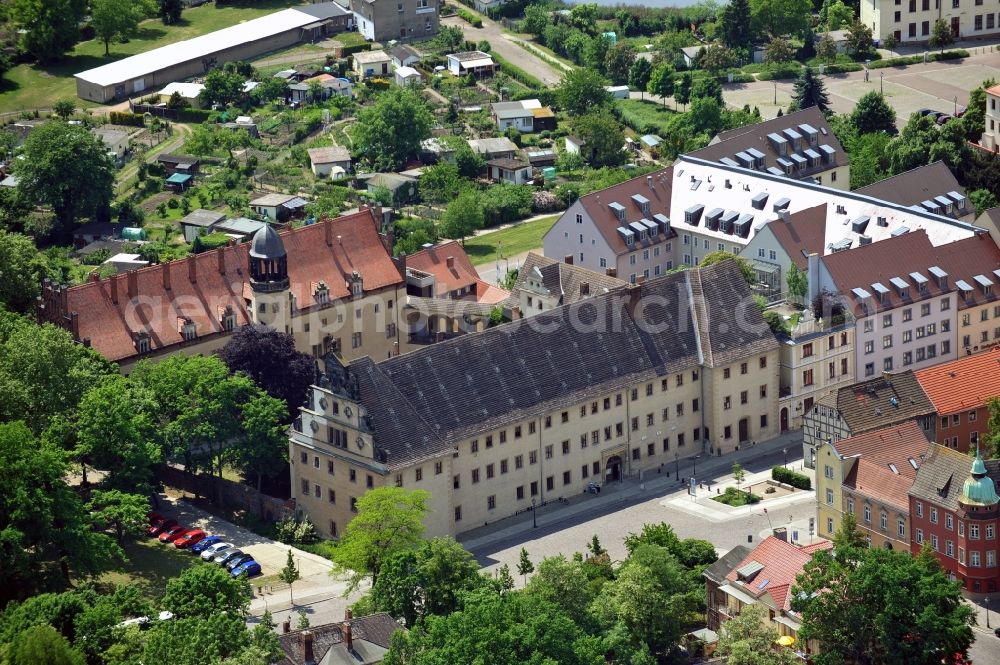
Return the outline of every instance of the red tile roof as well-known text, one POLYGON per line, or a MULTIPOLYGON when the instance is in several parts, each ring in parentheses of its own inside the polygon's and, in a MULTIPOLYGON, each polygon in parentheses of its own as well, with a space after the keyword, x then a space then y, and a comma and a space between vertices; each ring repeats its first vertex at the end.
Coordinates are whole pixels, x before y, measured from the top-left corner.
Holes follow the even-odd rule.
POLYGON ((580 202, 595 225, 598 231, 616 254, 624 254, 636 249, 626 245, 617 228, 628 224, 620 221, 608 206, 615 201, 626 208, 627 222, 634 221, 644 217, 651 219, 656 214, 662 214, 669 217, 672 191, 673 167, 635 178, 602 190, 595 191, 580 198, 580 202), (640 213, 631 199, 634 194, 639 194, 649 199, 649 213, 640 213))
POLYGON ((907 478, 911 483, 916 474, 916 470, 908 460, 912 459, 919 465, 928 451, 930 444, 924 432, 915 420, 911 420, 901 424, 868 432, 837 441, 832 444, 837 453, 842 457, 860 457, 894 474, 907 478), (894 473, 889 466, 891 464, 896 467, 898 474, 894 473))
POLYGON ((808 270, 807 254, 816 253, 822 256, 825 251, 825 241, 827 204, 822 204, 791 214, 787 222, 780 219, 768 223, 767 228, 771 230, 777 241, 789 256, 790 260, 803 270, 808 270))
POLYGON ((758 599, 767 595, 771 596, 777 609, 788 611, 790 607, 790 589, 795 583, 797 574, 802 573, 804 566, 816 551, 833 548, 832 542, 824 541, 805 547, 799 547, 770 535, 763 541, 727 575, 726 579, 737 586, 743 591, 758 599), (754 561, 764 566, 749 581, 738 581, 738 570, 754 561))
POLYGON ((856 312, 860 310, 860 301, 851 289, 860 288, 872 295, 870 302, 880 311, 937 296, 956 290, 957 280, 964 280, 973 286, 973 296, 967 303, 961 296, 958 300, 958 309, 982 304, 1000 298, 1000 288, 994 289, 994 295, 986 297, 972 278, 980 274, 989 277, 993 270, 1000 268, 1000 250, 990 236, 986 233, 934 247, 923 229, 900 236, 824 256, 822 260, 838 289, 852 304, 856 312), (947 287, 942 290, 927 269, 935 265, 948 273, 947 287), (927 295, 921 296, 909 275, 916 271, 928 279, 927 295), (909 299, 902 299, 889 280, 897 276, 909 285, 909 299), (888 289, 888 304, 882 306, 871 284, 879 282, 888 289))
MULTIPOLYGON (((228 305, 235 315, 237 327, 250 323, 246 299, 249 293, 248 244, 219 249, 64 289, 43 307, 42 317, 73 330, 78 341, 88 340, 95 349, 110 360, 118 361, 137 355, 133 333, 145 331, 150 335, 151 351, 183 342, 181 322, 185 316, 195 324, 198 338, 223 333, 222 313, 228 305), (71 312, 76 314, 76 324, 70 318, 71 312)), ((329 288, 331 299, 348 297, 348 282, 354 270, 362 275, 364 291, 368 292, 403 283, 376 227, 380 214, 366 208, 357 213, 281 233, 288 258, 290 288, 301 308, 311 304, 316 283, 323 280, 329 288)))
POLYGON ((449 292, 475 285, 480 279, 478 273, 471 263, 463 247, 458 241, 450 240, 429 248, 423 249, 411 255, 406 257, 406 266, 433 275, 435 279, 435 297, 441 297, 449 292), (448 259, 452 259, 452 266, 448 266, 448 259))
POLYGON ((991 351, 961 358, 950 362, 944 363, 915 372, 917 379, 939 414, 950 414, 983 406, 988 398, 1000 396, 1000 347, 995 347, 991 351))
POLYGON ((869 498, 881 503, 890 505, 900 511, 908 512, 908 493, 916 476, 905 476, 894 473, 886 466, 862 457, 852 468, 843 482, 844 486, 853 490, 858 494, 869 498))

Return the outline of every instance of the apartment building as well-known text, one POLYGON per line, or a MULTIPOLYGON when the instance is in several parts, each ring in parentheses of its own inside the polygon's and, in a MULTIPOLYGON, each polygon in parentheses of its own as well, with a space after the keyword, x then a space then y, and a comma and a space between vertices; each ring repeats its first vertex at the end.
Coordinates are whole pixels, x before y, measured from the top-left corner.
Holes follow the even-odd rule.
POLYGON ((912 528, 911 552, 916 555, 925 543, 929 544, 944 569, 952 579, 959 581, 966 593, 991 593, 997 591, 1000 574, 997 563, 998 542, 997 531, 1000 514, 1000 499, 996 492, 996 482, 1000 475, 1000 460, 983 460, 977 451, 974 460, 965 454, 947 447, 932 444, 930 452, 919 470, 909 493, 912 528))
POLYGON ((984 234, 935 246, 924 232, 916 231, 866 246, 821 257, 810 257, 810 289, 815 292, 822 290, 839 293, 856 326, 855 362, 857 376, 865 378, 900 369, 918 369, 955 359, 959 353, 968 354, 991 348, 1000 340, 1000 303, 994 282, 1000 280, 1000 250, 989 236, 984 234))
POLYGON ((848 190, 850 186, 850 162, 849 157, 830 128, 822 112, 816 106, 784 115, 759 123, 719 133, 708 146, 687 154, 692 157, 760 170, 797 179, 804 179, 836 189, 848 190))
POLYGON ((991 152, 1000 152, 1000 85, 996 85, 986 90, 986 106, 984 131, 980 139, 980 145, 991 152))
POLYGON ((839 528, 844 514, 853 514, 861 531, 867 538, 871 546, 906 551, 909 547, 908 491, 931 444, 917 420, 908 420, 900 424, 821 444, 817 450, 816 475, 816 494, 818 534, 831 539, 839 528))
POLYGON ((269 226, 262 227, 249 243, 234 245, 99 280, 95 275, 82 285, 65 287, 46 282, 38 314, 40 319, 67 328, 78 342, 89 345, 127 372, 141 358, 159 358, 174 353, 210 353, 222 347, 237 327, 259 322, 293 334, 297 349, 318 357, 333 350, 348 362, 362 356, 385 358, 399 353, 400 302, 405 296, 404 282, 389 253, 388 238, 380 232, 384 221, 380 208, 365 208, 356 213, 279 233, 269 226))
POLYGON ((854 383, 854 326, 851 321, 832 326, 830 319, 816 319, 808 307, 799 314, 800 318, 787 336, 780 336, 780 362, 779 431, 797 430, 803 426, 805 415, 809 413, 816 402, 840 388, 854 383))
POLYGON ((822 398, 806 413, 803 426, 803 457, 806 468, 816 468, 816 455, 820 446, 829 442, 836 442, 868 432, 914 420, 918 422, 928 440, 933 440, 936 415, 934 407, 924 392, 912 371, 907 371, 894 374, 885 374, 842 387, 822 398))
POLYGON ((917 380, 936 409, 937 423, 935 441, 939 444, 963 452, 973 451, 989 431, 989 409, 987 403, 989 399, 1000 396, 1000 349, 994 348, 989 352, 964 357, 915 372, 917 380))
MULTIPOLYGON (((424 39, 436 35, 440 29, 439 0, 349 0, 349 8, 353 12, 358 31, 368 40, 380 42, 413 40, 424 39)), ((348 6, 348 0, 337 0, 341 5, 348 6)))
POLYGON ((934 213, 967 222, 972 222, 975 215, 975 206, 967 205, 965 200, 966 192, 957 180, 951 170, 944 162, 939 160, 933 163, 919 167, 854 190, 854 193, 907 206, 917 206, 934 213))
POLYGON ((625 288, 628 283, 608 274, 599 273, 573 264, 574 257, 567 256, 565 261, 559 261, 533 253, 528 254, 518 271, 517 280, 511 292, 511 300, 507 303, 510 308, 517 307, 521 315, 527 317, 565 305, 572 304, 593 296, 625 288))
POLYGON ((753 303, 737 265, 727 262, 698 271, 674 274, 621 291, 602 294, 478 333, 466 335, 389 360, 360 359, 347 367, 332 356, 290 436, 291 475, 297 506, 325 537, 339 533, 352 517, 355 500, 369 489, 389 484, 430 490, 432 511, 426 520, 429 535, 457 534, 544 503, 586 491, 589 482, 606 483, 658 469, 683 457, 726 454, 749 442, 776 436, 777 344, 753 303))
POLYGON ((860 10, 860 22, 872 28, 875 39, 884 39, 892 34, 900 43, 929 41, 935 21, 942 18, 950 28, 952 36, 956 39, 967 39, 989 35, 1000 30, 1000 14, 980 0, 895 0, 891 2, 884 0, 861 1, 860 10))

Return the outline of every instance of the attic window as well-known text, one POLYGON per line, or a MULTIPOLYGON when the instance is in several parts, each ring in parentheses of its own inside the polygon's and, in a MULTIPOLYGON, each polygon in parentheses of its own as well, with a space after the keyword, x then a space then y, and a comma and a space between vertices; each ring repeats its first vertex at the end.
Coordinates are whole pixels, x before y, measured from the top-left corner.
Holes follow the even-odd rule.
POLYGON ((197 331, 194 323, 191 319, 187 318, 185 319, 181 319, 180 331, 182 336, 185 341, 192 341, 197 338, 197 331))
POLYGON ((219 322, 224 331, 233 331, 235 328, 236 318, 231 306, 228 305, 224 308, 220 308, 220 317, 219 322))
POLYGON ((626 211, 624 206, 617 202, 613 202, 609 204, 609 207, 615 215, 619 221, 624 222, 625 220, 626 211))
POLYGON ((321 281, 316 285, 314 292, 314 296, 318 304, 324 305, 329 303, 329 290, 325 282, 321 281))
POLYGON ((143 332, 134 333, 134 341, 137 352, 141 354, 150 352, 151 348, 149 333, 143 332))

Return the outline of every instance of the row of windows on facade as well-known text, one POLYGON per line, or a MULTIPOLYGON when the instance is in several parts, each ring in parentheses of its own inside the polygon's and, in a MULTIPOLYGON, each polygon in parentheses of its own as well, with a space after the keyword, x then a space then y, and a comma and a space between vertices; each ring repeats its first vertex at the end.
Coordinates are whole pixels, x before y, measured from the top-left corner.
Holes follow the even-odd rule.
MULTIPOLYGON (((814 385, 814 369, 802 370, 802 385, 806 387, 814 385)), ((835 362, 828 362, 828 379, 833 380, 837 379, 836 366, 835 362)), ((845 376, 849 374, 847 357, 840 360, 840 376, 845 376)))
MULTIPOLYGON (((925 347, 918 347, 915 351, 907 351, 902 354, 902 365, 907 366, 916 362, 920 362, 933 359, 937 357, 937 344, 932 344, 925 347)), ((883 359, 883 372, 889 372, 893 371, 894 365, 894 360, 891 356, 883 359)), ((875 365, 873 362, 865 363, 865 377, 870 377, 875 375, 875 365)), ((946 340, 941 342, 940 352, 943 357, 950 353, 950 341, 946 340)))
MULTIPOLYGON (((912 330, 906 330, 901 333, 901 343, 906 344, 912 342, 914 338, 921 339, 937 334, 938 330, 937 324, 932 323, 924 326, 919 326, 912 330)), ((882 337, 882 348, 887 349, 892 348, 894 343, 894 337, 891 333, 882 337)), ((864 345, 864 353, 869 354, 874 353, 874 340, 867 340, 864 345)), ((940 332, 945 333, 950 332, 950 321, 944 319, 941 323, 940 332)))
MULTIPOLYGON (((880 509, 879 530, 884 533, 888 532, 888 512, 884 509, 880 509)), ((904 540, 906 536, 906 524, 904 518, 897 518, 897 537, 904 540)), ((871 506, 866 502, 864 506, 863 515, 862 519, 865 524, 870 525, 872 521, 872 513, 871 506)), ((847 512, 851 514, 855 514, 855 506, 853 498, 847 498, 847 512)), ((833 505, 833 491, 827 488, 826 493, 827 505, 833 505)), ((834 533, 834 524, 832 518, 827 518, 827 533, 834 533)))
MULTIPOLYGON (((991 13, 983 15, 975 15, 973 31, 991 30, 995 28, 1000 22, 994 14, 991 13), (984 25, 984 17, 985 19, 985 28, 984 25)), ((922 21, 920 25, 920 36, 928 36, 930 33, 930 21, 922 21)), ((912 38, 917 36, 917 23, 908 23, 908 37, 912 38)), ((894 14, 894 20, 897 24, 902 22, 901 12, 897 11, 894 14)))
MULTIPOLYGON (((974 568, 982 567, 981 554, 979 550, 970 550, 968 553, 969 556, 968 565, 974 568)), ((996 567, 996 550, 990 550, 986 552, 986 563, 985 567, 990 568, 996 567)), ((946 540, 944 554, 951 558, 955 558, 954 543, 950 540, 946 540)), ((939 539, 936 534, 931 534, 930 539, 931 548, 936 552, 941 552, 939 539)), ((966 553, 965 548, 958 547, 958 562, 962 565, 966 565, 966 553)), ((922 529, 917 528, 915 534, 915 538, 918 545, 924 544, 924 535, 922 529)))
MULTIPOLYGON (((882 328, 892 328, 894 321, 894 315, 891 313, 882 314, 882 328)), ((930 301, 920 304, 920 316, 925 317, 930 316, 932 312, 930 301)), ((903 323, 911 321, 913 317, 913 308, 909 307, 902 310, 901 314, 903 323)), ((950 311, 950 299, 946 297, 939 300, 940 312, 950 311)), ((864 332, 869 333, 874 331, 875 323, 874 319, 869 319, 864 321, 864 332)), ((968 315, 967 313, 963 318, 963 325, 968 325, 968 315)), ((1000 306, 995 308, 995 316, 1000 317, 1000 306)), ((988 320, 988 310, 983 310, 987 313, 981 320, 988 320)))
MULTIPOLYGON (((974 540, 979 539, 980 529, 980 525, 974 522, 969 524, 969 538, 974 540)), ((929 510, 929 522, 933 524, 939 524, 939 513, 937 507, 931 506, 929 510)), ((993 523, 987 523, 985 526, 986 539, 991 540, 995 537, 995 528, 993 523)), ((953 517, 950 513, 945 513, 945 528, 948 530, 954 530, 955 521, 953 517)), ((916 517, 923 518, 924 512, 923 502, 917 501, 914 505, 916 517)), ((965 522, 958 520, 958 530, 959 536, 965 536, 965 522)))
MULTIPOLYGON (((814 355, 814 343, 810 342, 802 345, 802 358, 808 358, 814 355)), ((827 339, 827 350, 832 351, 838 348, 835 335, 830 335, 827 339)), ((848 345, 848 335, 845 331, 839 334, 839 346, 842 347, 848 345)))
MULTIPOLYGON (((959 441, 959 436, 952 436, 950 437, 944 437, 942 445, 955 449, 957 449, 959 441)), ((979 442, 979 432, 972 432, 969 436, 969 449, 974 448, 979 442)))

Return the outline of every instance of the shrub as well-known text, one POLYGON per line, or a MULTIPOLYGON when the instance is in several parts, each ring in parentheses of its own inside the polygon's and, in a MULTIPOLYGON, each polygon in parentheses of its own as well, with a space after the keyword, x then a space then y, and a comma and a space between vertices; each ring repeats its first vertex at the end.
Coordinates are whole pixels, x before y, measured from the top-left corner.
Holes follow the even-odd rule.
POLYGON ((826 74, 835 74, 859 71, 863 70, 863 66, 857 63, 836 63, 834 64, 826 65, 824 70, 826 74))
POLYGON ((778 80, 783 79, 796 78, 801 74, 802 66, 797 63, 782 63, 781 65, 777 65, 768 68, 757 76, 759 80, 778 80))
POLYGON ((558 196, 551 192, 547 191, 537 191, 533 193, 532 210, 536 213, 544 213, 553 212, 564 208, 563 202, 558 196))
POLYGON ((723 494, 719 496, 710 497, 715 501, 734 507, 757 503, 762 500, 760 496, 743 490, 739 490, 734 487, 727 487, 723 494))
POLYGON ((518 67, 510 63, 495 53, 491 53, 493 60, 499 64, 500 70, 516 81, 526 86, 538 90, 545 89, 548 87, 543 84, 541 80, 518 67))
POLYGON ((482 19, 477 15, 471 11, 460 7, 457 11, 458 16, 474 27, 477 28, 482 28, 483 24, 482 19))
POLYGON ((127 112, 123 112, 111 111, 109 114, 109 119, 112 124, 128 126, 143 127, 145 123, 144 115, 127 112))
POLYGON ((774 466, 772 469, 772 479, 776 481, 784 483, 800 489, 807 490, 811 490, 811 481, 809 477, 803 474, 792 471, 782 466, 774 466))

